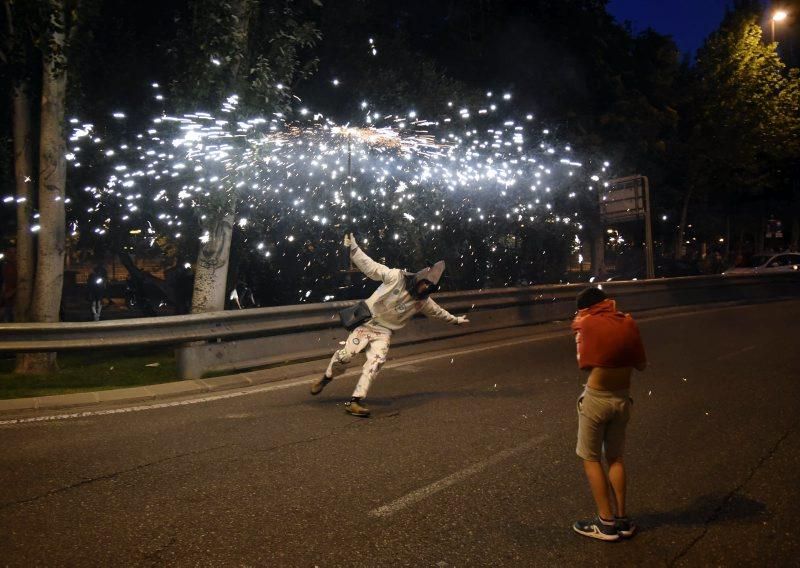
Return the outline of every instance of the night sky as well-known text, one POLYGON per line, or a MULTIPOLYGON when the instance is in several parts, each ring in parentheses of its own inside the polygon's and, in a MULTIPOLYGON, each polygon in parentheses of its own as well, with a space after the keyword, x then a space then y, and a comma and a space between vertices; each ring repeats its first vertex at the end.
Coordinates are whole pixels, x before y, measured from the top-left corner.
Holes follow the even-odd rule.
POLYGON ((650 27, 660 33, 672 36, 682 52, 691 54, 701 45, 706 36, 716 29, 723 17, 728 0, 609 0, 608 9, 620 23, 629 20, 633 25, 634 31, 641 31, 650 27))

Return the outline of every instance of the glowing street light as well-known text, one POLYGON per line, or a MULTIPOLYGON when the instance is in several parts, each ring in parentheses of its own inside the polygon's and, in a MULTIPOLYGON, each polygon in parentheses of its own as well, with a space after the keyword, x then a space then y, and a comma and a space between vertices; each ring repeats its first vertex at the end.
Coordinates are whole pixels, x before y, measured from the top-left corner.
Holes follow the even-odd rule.
POLYGON ((771 19, 771 37, 773 44, 775 41, 775 22, 780 22, 785 21, 788 15, 786 11, 782 10, 777 10, 773 15, 771 19))

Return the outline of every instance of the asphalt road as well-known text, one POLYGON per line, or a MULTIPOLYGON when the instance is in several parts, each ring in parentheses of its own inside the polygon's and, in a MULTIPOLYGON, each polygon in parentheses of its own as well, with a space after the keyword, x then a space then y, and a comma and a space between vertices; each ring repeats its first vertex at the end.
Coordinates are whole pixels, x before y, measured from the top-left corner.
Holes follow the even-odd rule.
POLYGON ((628 435, 629 509, 642 530, 633 540, 609 544, 580 537, 571 531, 572 521, 592 514, 591 498, 575 453, 576 401, 584 378, 575 366, 574 345, 568 333, 525 343, 499 344, 418 356, 385 371, 373 386, 369 402, 375 416, 367 421, 345 415, 342 405, 354 387, 354 376, 335 381, 319 398, 307 395, 308 381, 299 380, 200 403, 36 422, 0 423, 0 564, 14 566, 484 566, 797 566, 800 532, 796 530, 800 498, 800 411, 800 300, 655 317, 640 322, 650 361, 650 369, 634 378, 634 415, 628 435))

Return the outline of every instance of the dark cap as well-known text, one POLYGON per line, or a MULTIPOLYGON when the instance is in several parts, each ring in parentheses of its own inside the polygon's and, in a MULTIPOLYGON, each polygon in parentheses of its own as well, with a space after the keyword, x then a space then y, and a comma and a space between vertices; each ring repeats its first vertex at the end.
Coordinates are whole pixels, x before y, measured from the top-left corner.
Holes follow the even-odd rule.
POLYGON ((578 310, 584 309, 592 306, 608 298, 605 293, 598 287, 590 287, 583 290, 577 295, 576 300, 578 310))

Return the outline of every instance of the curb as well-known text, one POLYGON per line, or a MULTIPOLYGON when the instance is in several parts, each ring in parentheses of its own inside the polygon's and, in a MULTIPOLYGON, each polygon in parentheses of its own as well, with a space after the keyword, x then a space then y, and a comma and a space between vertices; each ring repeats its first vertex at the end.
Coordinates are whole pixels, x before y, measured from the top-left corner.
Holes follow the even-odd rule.
POLYGON ((142 402, 200 394, 250 386, 292 378, 285 373, 277 377, 271 372, 267 377, 262 370, 261 376, 254 372, 196 380, 179 381, 136 387, 36 397, 0 400, 0 414, 29 410, 52 410, 94 406, 104 403, 119 403, 142 402))

